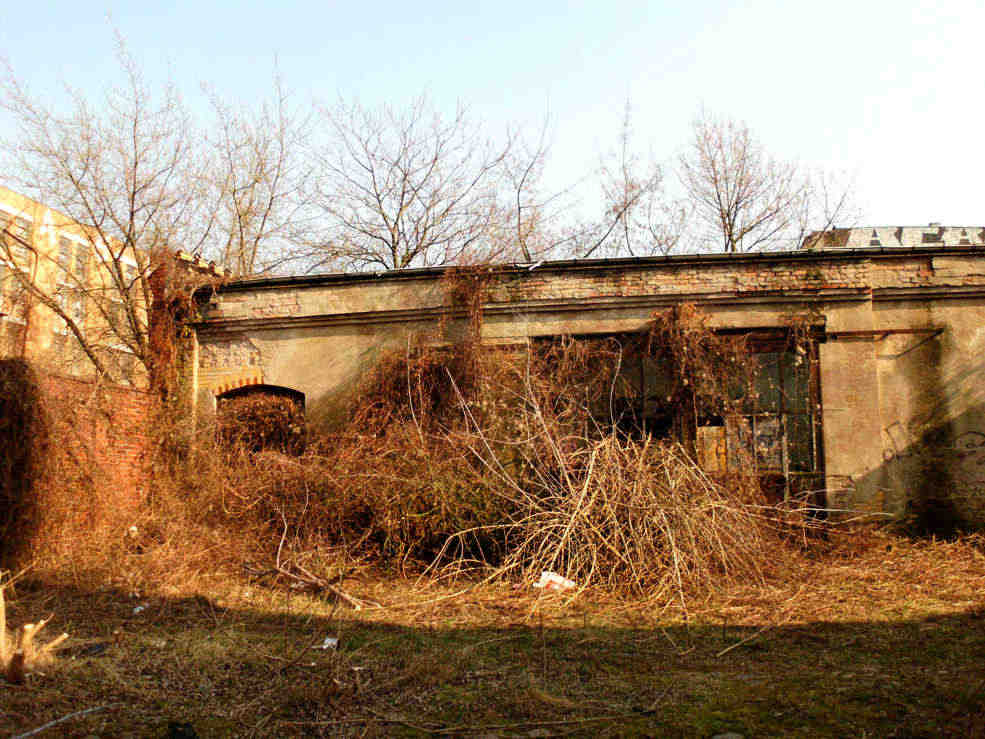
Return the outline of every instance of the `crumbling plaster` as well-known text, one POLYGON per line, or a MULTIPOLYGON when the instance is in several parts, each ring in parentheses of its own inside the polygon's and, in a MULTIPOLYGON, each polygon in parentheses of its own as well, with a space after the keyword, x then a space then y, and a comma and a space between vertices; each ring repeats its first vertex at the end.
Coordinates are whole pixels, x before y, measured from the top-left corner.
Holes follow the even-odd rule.
MULTIPOLYGON (((985 379, 982 375, 985 314, 985 248, 936 247, 750 255, 552 263, 489 269, 481 335, 487 343, 521 343, 534 336, 613 333, 640 329, 655 310, 685 301, 698 304, 720 328, 778 327, 809 314, 825 336, 819 348, 824 453, 830 505, 900 514, 907 500, 945 484, 955 490, 963 514, 985 518, 982 501, 985 496, 985 445, 973 446, 985 428, 985 379)), ((196 328, 201 347, 197 385, 205 399, 247 384, 279 385, 304 392, 312 422, 329 420, 381 351, 403 347, 413 337, 444 341, 464 327, 463 315, 449 304, 447 285, 440 270, 412 270, 394 273, 245 281, 224 287, 204 311, 204 319, 196 328)), ((210 403, 199 403, 200 412, 208 414, 210 403)))

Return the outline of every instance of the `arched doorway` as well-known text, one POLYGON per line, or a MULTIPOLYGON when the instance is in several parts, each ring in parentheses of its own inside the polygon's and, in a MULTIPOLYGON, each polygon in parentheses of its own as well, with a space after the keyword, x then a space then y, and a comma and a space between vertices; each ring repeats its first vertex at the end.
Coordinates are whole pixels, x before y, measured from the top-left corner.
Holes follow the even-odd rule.
POLYGON ((305 427, 305 397, 303 393, 286 387, 258 384, 234 389, 217 396, 216 403, 218 436, 224 443, 242 447, 250 451, 274 450, 289 454, 299 454, 304 450, 306 438, 305 427))

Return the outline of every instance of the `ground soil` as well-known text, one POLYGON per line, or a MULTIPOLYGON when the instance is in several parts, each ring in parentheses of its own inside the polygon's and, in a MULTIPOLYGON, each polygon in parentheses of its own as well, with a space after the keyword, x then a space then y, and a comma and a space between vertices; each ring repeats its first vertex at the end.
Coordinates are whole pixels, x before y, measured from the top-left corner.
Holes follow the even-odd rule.
POLYGON ((110 588, 81 588, 41 577, 20 580, 10 597, 7 620, 13 626, 54 612, 50 629, 72 634, 55 665, 18 686, 0 682, 0 733, 16 734, 84 709, 100 709, 68 720, 46 731, 49 736, 192 736, 339 736, 439 735, 458 736, 707 736, 730 731, 749 736, 985 736, 985 564, 980 541, 915 542, 886 535, 870 539, 862 551, 843 551, 805 560, 803 570, 788 582, 739 587, 690 601, 688 610, 597 591, 548 595, 523 583, 433 583, 378 573, 361 572, 344 583, 346 591, 382 605, 358 610, 315 596, 228 579, 204 580, 184 592, 141 594, 110 588), (326 637, 338 638, 338 649, 320 649, 326 637))

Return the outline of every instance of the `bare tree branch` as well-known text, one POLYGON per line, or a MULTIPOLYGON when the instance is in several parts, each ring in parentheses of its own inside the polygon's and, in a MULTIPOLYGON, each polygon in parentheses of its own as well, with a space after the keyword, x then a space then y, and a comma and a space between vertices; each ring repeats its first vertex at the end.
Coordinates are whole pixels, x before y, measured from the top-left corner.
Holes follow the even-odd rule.
POLYGON ((342 101, 332 110, 322 110, 322 118, 332 138, 314 152, 322 175, 315 190, 319 211, 327 220, 329 237, 320 242, 324 262, 361 269, 375 266, 390 269, 496 259, 505 247, 498 235, 504 212, 504 180, 510 159, 516 150, 516 139, 510 131, 499 144, 482 136, 461 105, 450 119, 443 118, 423 95, 402 113, 388 107, 378 111, 342 101))
POLYGON ((652 158, 645 160, 634 150, 631 107, 627 100, 616 150, 602 159, 599 172, 604 210, 602 218, 586 230, 578 239, 581 245, 576 252, 577 256, 588 257, 600 254, 607 256, 644 256, 669 253, 677 248, 687 208, 668 201, 664 193, 662 168, 652 158))
POLYGON ((255 111, 223 102, 213 90, 210 94, 216 119, 215 131, 209 140, 215 163, 207 184, 212 190, 210 199, 217 203, 217 233, 221 240, 214 248, 218 260, 237 277, 268 273, 304 255, 293 249, 293 243, 301 238, 305 224, 305 198, 313 167, 301 157, 307 141, 310 117, 295 110, 279 76, 274 78, 273 99, 255 111))
POLYGON ((724 252, 736 252, 796 247, 809 229, 826 228, 853 211, 851 187, 832 189, 832 180, 821 173, 812 174, 795 164, 770 156, 744 123, 715 118, 703 111, 693 122, 691 148, 679 159, 679 176, 693 206, 696 219, 704 228, 703 238, 719 241, 724 252))
MULTIPOLYGON (((45 307, 101 375, 130 380, 149 371, 156 357, 148 341, 149 310, 153 300, 149 276, 170 253, 181 250, 226 261, 238 276, 271 270, 295 256, 289 248, 295 233, 307 225, 301 214, 308 166, 300 160, 308 119, 296 113, 278 78, 274 81, 273 101, 254 110, 222 104, 214 94, 215 129, 203 129, 194 123, 172 83, 151 90, 121 39, 116 39, 120 78, 98 101, 69 88, 64 104, 52 107, 30 93, 8 64, 0 80, 0 109, 14 125, 14 133, 0 143, 5 175, 18 188, 56 215, 47 243, 31 244, 36 273, 14 272, 17 283, 34 304, 45 307)), ((8 246, 0 255, 9 266, 15 264, 8 246)))

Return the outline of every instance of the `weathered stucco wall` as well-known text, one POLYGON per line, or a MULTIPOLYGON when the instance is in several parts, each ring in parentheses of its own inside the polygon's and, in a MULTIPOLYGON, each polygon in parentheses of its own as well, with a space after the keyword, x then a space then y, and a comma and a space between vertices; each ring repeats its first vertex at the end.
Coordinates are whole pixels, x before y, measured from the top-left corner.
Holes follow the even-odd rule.
MULTIPOLYGON (((951 248, 807 252, 767 255, 678 257, 665 259, 550 263, 531 269, 520 266, 488 271, 482 340, 492 343, 521 342, 532 336, 606 333, 639 330, 655 310, 682 302, 694 302, 710 314, 714 325, 724 328, 780 327, 808 314, 824 336, 819 348, 824 454, 830 505, 901 514, 907 500, 937 496, 942 489, 953 490, 957 515, 985 520, 985 386, 982 367, 985 330, 985 249, 951 248)), ((205 320, 197 326, 199 411, 207 416, 221 392, 251 384, 281 385, 305 393, 309 417, 316 423, 329 417, 382 351, 403 346, 414 336, 441 342, 463 328, 462 312, 451 307, 447 277, 435 269, 376 275, 340 275, 241 282, 224 288, 205 310, 205 320)))

